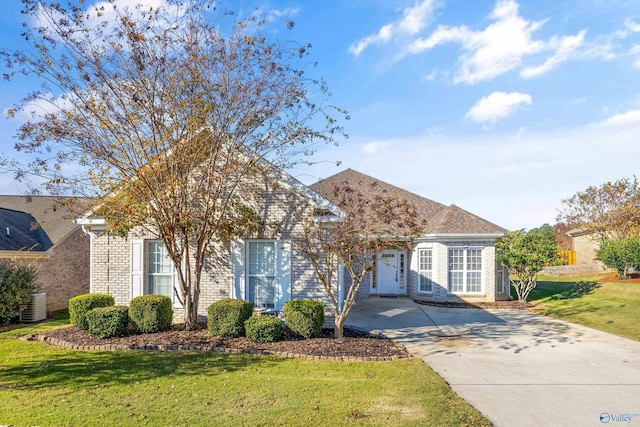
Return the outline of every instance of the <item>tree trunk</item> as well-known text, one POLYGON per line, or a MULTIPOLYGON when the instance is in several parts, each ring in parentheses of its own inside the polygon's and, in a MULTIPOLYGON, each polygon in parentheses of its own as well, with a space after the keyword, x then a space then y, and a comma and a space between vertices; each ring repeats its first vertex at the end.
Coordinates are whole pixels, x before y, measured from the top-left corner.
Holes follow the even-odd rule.
POLYGON ((346 317, 342 315, 335 317, 334 328, 334 338, 338 339, 343 338, 343 329, 345 318, 346 317))

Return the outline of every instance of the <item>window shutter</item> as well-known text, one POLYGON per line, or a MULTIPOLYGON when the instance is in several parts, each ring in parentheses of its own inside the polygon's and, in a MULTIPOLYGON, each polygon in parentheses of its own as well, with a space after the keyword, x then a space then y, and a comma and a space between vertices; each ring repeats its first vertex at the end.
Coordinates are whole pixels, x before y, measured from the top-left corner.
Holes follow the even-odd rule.
POLYGON ((245 243, 241 240, 235 240, 231 242, 231 257, 232 279, 231 297, 237 299, 245 299, 245 243))
POLYGON ((292 246, 291 241, 284 240, 282 241, 277 241, 276 244, 277 251, 276 252, 276 281, 275 292, 276 296, 275 309, 279 311, 283 310, 284 304, 287 301, 291 300, 291 256, 292 246))
POLYGON ((130 267, 131 273, 131 299, 144 294, 143 286, 144 282, 143 278, 144 272, 144 253, 143 249, 144 245, 144 240, 132 240, 131 245, 130 267))

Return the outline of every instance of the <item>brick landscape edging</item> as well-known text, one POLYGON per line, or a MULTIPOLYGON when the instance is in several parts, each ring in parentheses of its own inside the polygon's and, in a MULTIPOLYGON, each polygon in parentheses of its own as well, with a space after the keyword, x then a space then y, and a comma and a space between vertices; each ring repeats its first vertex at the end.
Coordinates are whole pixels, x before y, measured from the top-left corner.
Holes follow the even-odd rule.
POLYGON ((93 345, 80 345, 72 343, 59 339, 39 334, 32 334, 20 337, 21 340, 45 342, 45 343, 66 349, 88 351, 126 351, 133 350, 170 351, 192 351, 240 354, 270 355, 288 358, 295 358, 309 360, 338 361, 349 362, 375 362, 394 361, 411 356, 391 356, 369 357, 337 356, 328 356, 308 355, 277 351, 246 349, 234 349, 225 347, 190 345, 119 345, 115 344, 93 345))

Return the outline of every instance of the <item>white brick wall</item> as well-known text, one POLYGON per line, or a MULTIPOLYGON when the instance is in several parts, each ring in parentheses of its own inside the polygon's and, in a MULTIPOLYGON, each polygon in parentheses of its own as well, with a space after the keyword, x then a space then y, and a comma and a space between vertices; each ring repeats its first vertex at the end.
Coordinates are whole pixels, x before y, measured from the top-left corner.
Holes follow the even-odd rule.
POLYGON ((408 281, 410 285, 410 297, 435 302, 472 302, 477 301, 490 302, 508 299, 508 283, 505 287, 505 293, 496 293, 496 270, 495 247, 493 241, 417 241, 410 259, 410 277, 408 281), (482 249, 482 293, 453 294, 448 291, 448 257, 450 248, 465 248, 482 249), (433 264, 432 277, 434 284, 432 293, 419 292, 418 261, 418 251, 422 248, 432 248, 433 264))
MULTIPOLYGON (((308 259, 296 249, 296 244, 301 238, 301 226, 296 223, 288 206, 293 202, 298 207, 303 206, 310 214, 312 207, 309 201, 282 188, 275 189, 269 186, 263 185, 263 202, 257 212, 265 224, 277 224, 276 227, 266 227, 259 232, 245 238, 274 239, 290 240, 293 242, 291 260, 291 285, 290 294, 292 299, 312 299, 325 301, 325 312, 328 326, 333 320, 329 301, 308 259)), ((107 293, 113 295, 117 305, 128 305, 131 298, 131 275, 130 271, 131 239, 153 239, 158 238, 153 234, 144 232, 140 229, 134 229, 129 235, 127 239, 107 234, 92 233, 91 238, 92 257, 91 272, 91 293, 107 293)), ((201 281, 201 290, 198 311, 200 315, 206 315, 207 307, 216 300, 231 297, 232 272, 230 246, 219 242, 214 244, 211 251, 213 255, 207 259, 201 281)), ((181 310, 176 310, 177 320, 181 319, 181 310)))

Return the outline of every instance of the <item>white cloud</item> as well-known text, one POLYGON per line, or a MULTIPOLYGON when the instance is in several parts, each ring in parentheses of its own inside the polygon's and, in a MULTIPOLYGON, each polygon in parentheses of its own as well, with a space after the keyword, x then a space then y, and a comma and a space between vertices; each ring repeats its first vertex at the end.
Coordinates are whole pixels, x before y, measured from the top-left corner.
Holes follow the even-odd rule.
MULTIPOLYGON (((160 12, 160 19, 156 23, 163 28, 168 27, 175 18, 183 16, 187 6, 174 3, 168 0, 105 0, 95 2, 91 4, 85 3, 84 10, 86 11, 85 18, 85 24, 88 29, 93 30, 93 34, 101 32, 107 32, 115 27, 120 15, 124 13, 130 13, 134 19, 139 20, 144 19, 144 15, 151 11, 160 12)), ((40 3, 39 5, 38 14, 35 15, 34 26, 49 29, 54 25, 51 21, 56 21, 64 18, 60 13, 51 8, 47 8, 47 12, 40 3)), ((56 39, 60 38, 55 34, 51 34, 56 39)))
POLYGON ((368 154, 376 154, 378 153, 385 148, 385 144, 384 144, 377 142, 370 142, 363 145, 362 148, 363 153, 368 154))
POLYGON ((283 9, 270 9, 267 14, 266 20, 272 22, 279 18, 286 17, 290 17, 294 16, 298 14, 300 9, 298 8, 287 8, 283 9))
POLYGON ((528 94, 517 92, 494 92, 489 95, 479 100, 467 113, 465 117, 477 122, 484 123, 494 123, 499 120, 507 117, 514 113, 521 105, 530 105, 532 102, 532 97, 528 94))
POLYGON ((629 49, 629 51, 630 55, 634 56, 635 60, 633 64, 634 68, 639 69, 640 69, 640 45, 636 44, 629 49))
POLYGON ((514 0, 499 0, 488 18, 493 21, 482 30, 473 30, 465 26, 440 26, 427 37, 418 38, 406 47, 405 54, 418 54, 446 43, 459 43, 463 51, 459 57, 454 82, 472 84, 491 79, 512 70, 521 69, 520 74, 524 79, 544 74, 557 67, 563 62, 573 59, 611 59, 615 57, 613 40, 623 36, 620 32, 610 35, 605 39, 599 38, 590 44, 585 43, 586 30, 581 30, 576 35, 553 36, 546 40, 533 37, 536 32, 547 20, 531 21, 520 16, 518 3, 514 0), (525 66, 525 61, 551 51, 551 55, 538 65, 525 66))
POLYGON ((576 36, 566 36, 559 38, 554 36, 549 43, 550 46, 555 48, 555 54, 549 58, 543 63, 534 67, 526 67, 521 70, 521 77, 528 78, 541 75, 546 73, 571 57, 572 54, 583 44, 586 30, 582 30, 576 36))
MULTIPOLYGON (((15 119, 22 121, 27 121, 33 119, 40 119, 45 115, 59 112, 73 107, 69 94, 56 97, 51 93, 49 92, 43 94, 37 98, 33 99, 27 103, 15 113, 15 119)), ((5 116, 9 113, 8 109, 3 112, 5 116)))
POLYGON ((426 26, 432 15, 434 0, 423 0, 415 3, 413 7, 405 8, 401 19, 397 21, 383 25, 377 32, 362 38, 351 44, 349 50, 354 56, 358 56, 371 45, 388 42, 398 36, 405 35, 413 35, 418 33, 426 26))
POLYGON ((625 28, 630 31, 633 32, 640 32, 640 24, 635 22, 631 18, 625 20, 625 28))
POLYGON ((545 43, 532 38, 533 33, 544 24, 544 21, 527 21, 518 14, 518 4, 512 0, 502 0, 497 2, 496 6, 489 16, 494 22, 481 31, 473 31, 465 26, 454 27, 440 26, 427 38, 419 38, 407 48, 409 53, 419 53, 444 43, 455 42, 462 44, 464 52, 459 58, 459 68, 454 77, 456 83, 462 82, 471 84, 490 79, 518 67, 525 56, 540 52, 545 48, 545 43))
POLYGON ((610 127, 618 127, 632 125, 636 126, 640 124, 640 109, 636 109, 634 110, 630 110, 626 112, 613 115, 605 120, 596 124, 596 125, 610 127))

